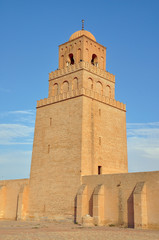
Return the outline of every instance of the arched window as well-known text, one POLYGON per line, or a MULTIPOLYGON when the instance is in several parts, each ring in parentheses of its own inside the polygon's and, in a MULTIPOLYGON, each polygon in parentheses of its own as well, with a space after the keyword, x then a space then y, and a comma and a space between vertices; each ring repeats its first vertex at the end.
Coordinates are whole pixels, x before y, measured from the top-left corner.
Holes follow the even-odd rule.
POLYGON ((93 54, 92 57, 91 63, 96 66, 98 67, 98 59, 96 54, 93 54))
POLYGON ((78 78, 76 76, 73 80, 72 85, 72 89, 74 90, 78 89, 78 78))
POLYGON ((79 61, 82 60, 81 57, 81 50, 80 47, 77 51, 77 63, 81 62, 79 61))
POLYGON ((74 60, 73 55, 71 52, 69 55, 70 60, 70 64, 73 65, 74 64, 74 60))
POLYGON ((90 78, 88 78, 88 89, 93 90, 93 80, 90 78))
POLYGON ((64 92, 68 92, 69 90, 69 83, 66 81, 64 81, 62 85, 62 90, 63 94, 64 92))
POLYGON ((107 85, 106 88, 106 97, 107 95, 110 99, 111 97, 111 89, 109 85, 107 85))
POLYGON ((56 82, 53 86, 53 96, 57 96, 58 94, 58 84, 56 82))
POLYGON ((103 95, 103 87, 102 83, 98 81, 96 85, 96 89, 97 93, 100 93, 98 94, 103 95))

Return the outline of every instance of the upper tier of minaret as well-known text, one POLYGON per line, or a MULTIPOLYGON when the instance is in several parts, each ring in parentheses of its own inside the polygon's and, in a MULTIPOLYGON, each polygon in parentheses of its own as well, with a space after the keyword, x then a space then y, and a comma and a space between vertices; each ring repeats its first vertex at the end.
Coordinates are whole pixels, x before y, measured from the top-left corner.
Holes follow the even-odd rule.
POLYGON ((77 63, 84 62, 89 63, 97 67, 102 70, 106 70, 106 47, 102 46, 101 44, 97 43, 95 38, 92 33, 89 32, 85 30, 81 30, 72 34, 68 42, 64 43, 59 46, 59 69, 62 69, 70 65, 79 64, 77 63))

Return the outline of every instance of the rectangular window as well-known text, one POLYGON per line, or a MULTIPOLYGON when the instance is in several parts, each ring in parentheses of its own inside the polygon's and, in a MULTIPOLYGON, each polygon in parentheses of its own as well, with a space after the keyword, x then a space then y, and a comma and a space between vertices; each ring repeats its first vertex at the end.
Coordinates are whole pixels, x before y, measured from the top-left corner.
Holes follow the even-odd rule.
POLYGON ((102 174, 102 166, 98 166, 98 175, 102 174))
POLYGON ((99 145, 101 145, 101 137, 99 137, 99 145))
POLYGON ((101 116, 101 109, 99 109, 99 116, 101 116))

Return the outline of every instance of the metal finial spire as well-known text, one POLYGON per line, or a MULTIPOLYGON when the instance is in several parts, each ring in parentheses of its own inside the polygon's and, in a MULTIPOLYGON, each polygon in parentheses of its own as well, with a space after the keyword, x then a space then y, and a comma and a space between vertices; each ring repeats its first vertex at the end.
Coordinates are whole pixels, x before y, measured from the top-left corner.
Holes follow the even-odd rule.
POLYGON ((82 30, 84 30, 84 20, 82 20, 82 30))

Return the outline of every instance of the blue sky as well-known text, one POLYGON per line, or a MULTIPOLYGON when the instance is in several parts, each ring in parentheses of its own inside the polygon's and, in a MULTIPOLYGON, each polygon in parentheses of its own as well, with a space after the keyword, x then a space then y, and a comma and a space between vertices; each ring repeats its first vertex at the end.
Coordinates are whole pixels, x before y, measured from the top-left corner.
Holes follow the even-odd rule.
POLYGON ((99 1, 89 0, 74 1, 30 0, 25 1, 19 0, 0 0, 0 103, 0 179, 24 178, 29 176, 34 129, 36 109, 36 101, 48 96, 48 73, 58 68, 58 46, 68 40, 72 33, 81 29, 81 20, 85 18, 85 29, 91 32, 95 37, 98 42, 107 47, 107 70, 116 75, 116 99, 127 104, 127 127, 129 171, 148 171, 159 170, 159 89, 159 77, 158 73, 159 65, 159 0, 103 0, 99 1))

